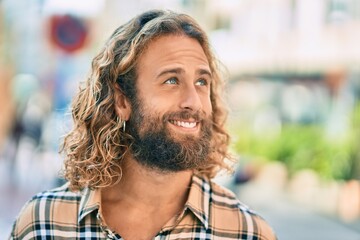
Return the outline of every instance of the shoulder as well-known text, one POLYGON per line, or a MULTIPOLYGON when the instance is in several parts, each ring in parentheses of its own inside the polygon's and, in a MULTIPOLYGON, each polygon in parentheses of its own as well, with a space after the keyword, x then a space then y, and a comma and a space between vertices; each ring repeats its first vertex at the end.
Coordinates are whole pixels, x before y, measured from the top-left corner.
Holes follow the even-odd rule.
POLYGON ((71 191, 69 187, 69 183, 65 183, 65 184, 59 187, 41 192, 32 197, 32 198, 29 202, 49 201, 53 202, 62 201, 77 201, 81 199, 81 192, 75 192, 71 191))
POLYGON ((277 239, 271 227, 262 217, 239 200, 232 191, 211 181, 210 183, 211 189, 210 201, 211 217, 210 216, 211 225, 216 229, 220 229, 225 232, 237 232, 239 239, 247 239, 251 237, 255 237, 260 240, 273 240, 277 239))
POLYGON ((45 191, 39 193, 32 197, 25 205, 22 211, 28 208, 36 208, 36 211, 45 211, 55 207, 65 208, 70 206, 76 206, 80 202, 82 194, 81 192, 72 192, 69 188, 69 184, 67 183, 60 187, 45 191))
POLYGON ((238 199, 235 193, 223 186, 219 185, 213 181, 209 181, 209 183, 211 190, 211 202, 217 207, 225 209, 230 209, 241 212, 245 212, 251 214, 256 214, 256 213, 238 199))
POLYGON ((27 236, 31 236, 32 232, 37 230, 46 225, 50 225, 55 222, 64 221, 72 221, 71 219, 77 220, 77 211, 79 203, 81 199, 81 193, 77 192, 71 192, 67 184, 63 185, 63 186, 50 190, 39 193, 32 197, 23 207, 14 223, 11 236, 16 239, 21 239, 27 236))

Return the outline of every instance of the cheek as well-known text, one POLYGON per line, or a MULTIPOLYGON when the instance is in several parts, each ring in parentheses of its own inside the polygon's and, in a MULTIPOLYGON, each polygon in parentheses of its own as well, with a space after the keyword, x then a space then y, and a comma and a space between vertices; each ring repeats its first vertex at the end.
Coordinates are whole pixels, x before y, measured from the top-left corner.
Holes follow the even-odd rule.
POLYGON ((149 97, 146 102, 146 105, 150 111, 156 112, 159 113, 163 113, 168 111, 172 108, 174 103, 176 100, 176 94, 167 94, 160 92, 158 92, 158 93, 149 97))

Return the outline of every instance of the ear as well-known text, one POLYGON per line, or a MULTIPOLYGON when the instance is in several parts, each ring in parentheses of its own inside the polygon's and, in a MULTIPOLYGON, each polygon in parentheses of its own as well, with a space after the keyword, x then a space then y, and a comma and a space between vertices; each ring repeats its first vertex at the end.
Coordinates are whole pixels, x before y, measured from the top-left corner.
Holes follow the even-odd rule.
POLYGON ((129 120, 131 112, 131 105, 129 101, 125 95, 122 92, 120 88, 116 82, 115 84, 115 110, 118 116, 121 120, 125 120, 125 121, 129 120))

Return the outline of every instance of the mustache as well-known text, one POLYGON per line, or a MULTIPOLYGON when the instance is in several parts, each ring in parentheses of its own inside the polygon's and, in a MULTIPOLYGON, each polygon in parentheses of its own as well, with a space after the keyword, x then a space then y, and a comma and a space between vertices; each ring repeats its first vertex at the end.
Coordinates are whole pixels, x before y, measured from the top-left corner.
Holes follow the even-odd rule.
POLYGON ((164 123, 174 119, 183 120, 194 119, 194 120, 199 122, 204 120, 206 119, 210 119, 210 116, 206 115, 207 114, 203 111, 198 111, 194 112, 189 110, 182 110, 184 111, 172 112, 164 114, 163 119, 162 119, 164 123))

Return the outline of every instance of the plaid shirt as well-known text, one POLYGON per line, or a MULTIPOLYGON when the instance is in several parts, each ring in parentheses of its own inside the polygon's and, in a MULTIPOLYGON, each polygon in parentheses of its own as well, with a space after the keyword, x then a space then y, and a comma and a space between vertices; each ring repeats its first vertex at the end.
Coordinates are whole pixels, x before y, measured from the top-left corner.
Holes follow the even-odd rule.
MULTIPOLYGON (((272 240, 277 239, 272 230, 266 222, 243 204, 238 201, 233 193, 222 187, 194 174, 188 199, 181 214, 169 221, 153 239, 158 240, 183 239, 221 239, 272 240)), ((66 184, 61 187, 50 191, 46 191, 35 196, 24 206, 18 218, 14 224, 10 239, 60 239, 64 238, 79 239, 122 239, 119 234, 114 233, 102 224, 100 200, 100 191, 85 189, 80 192, 71 192, 66 184)))

